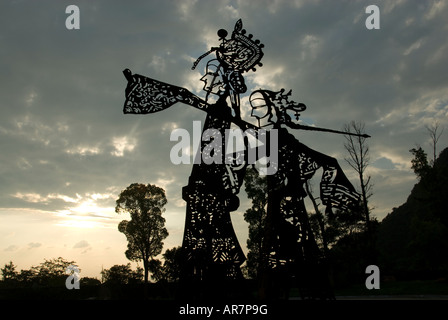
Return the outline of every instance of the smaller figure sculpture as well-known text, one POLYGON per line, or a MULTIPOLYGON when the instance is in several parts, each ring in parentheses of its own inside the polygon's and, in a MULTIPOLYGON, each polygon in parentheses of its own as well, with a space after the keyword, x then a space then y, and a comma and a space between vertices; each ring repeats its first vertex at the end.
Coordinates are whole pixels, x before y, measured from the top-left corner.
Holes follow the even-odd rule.
POLYGON ((327 214, 333 215, 333 208, 341 210, 351 209, 359 205, 359 196, 341 169, 336 159, 311 149, 297 140, 293 135, 289 133, 286 127, 296 128, 293 118, 298 122, 300 114, 307 107, 302 103, 296 103, 288 99, 292 91, 285 94, 283 89, 277 92, 266 90, 258 90, 253 92, 250 97, 250 102, 252 109, 251 115, 257 119, 260 128, 270 128, 278 130, 278 164, 270 164, 278 167, 275 174, 267 176, 268 186, 268 204, 263 249, 264 269, 261 276, 270 278, 270 283, 281 287, 290 284, 293 278, 297 283, 303 298, 332 298, 332 292, 327 281, 328 277, 323 266, 322 257, 310 226, 304 200, 307 194, 303 185, 311 179, 318 169, 323 169, 320 186, 320 197, 322 202, 326 207, 327 214))

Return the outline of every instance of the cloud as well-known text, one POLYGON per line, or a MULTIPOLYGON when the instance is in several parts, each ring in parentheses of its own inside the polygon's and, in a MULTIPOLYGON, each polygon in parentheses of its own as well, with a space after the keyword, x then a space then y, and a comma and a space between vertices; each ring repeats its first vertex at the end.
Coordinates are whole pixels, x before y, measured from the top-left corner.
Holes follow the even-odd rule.
POLYGON ((75 249, 85 249, 80 251, 82 252, 80 252, 82 255, 87 253, 88 252, 92 250, 92 248, 88 242, 84 240, 82 240, 78 242, 72 247, 75 249))
POLYGON ((90 245, 86 240, 82 240, 78 242, 72 247, 75 248, 85 248, 90 247, 90 245))
POLYGON ((87 155, 95 155, 100 153, 101 151, 102 150, 98 147, 94 146, 79 146, 75 147, 66 149, 66 151, 68 154, 72 154, 87 155))
POLYGON ((22 158, 19 159, 17 165, 20 169, 26 170, 32 168, 32 166, 28 160, 22 157, 22 158))
POLYGON ((32 249, 37 248, 42 246, 42 244, 40 243, 35 242, 31 242, 28 244, 28 248, 29 250, 32 249))
POLYGON ((406 48, 405 52, 402 54, 406 56, 413 52, 415 50, 419 49, 421 46, 424 40, 420 39, 415 42, 407 49, 406 48))
POLYGON ((31 203, 40 203, 47 204, 52 200, 61 200, 67 203, 76 203, 81 198, 78 194, 76 199, 68 196, 66 195, 58 194, 54 193, 43 196, 37 193, 25 193, 17 192, 11 196, 31 203))
POLYGON ((430 8, 425 15, 425 18, 429 20, 432 19, 438 14, 443 11, 443 10, 446 6, 446 2, 444 1, 438 0, 440 1, 436 1, 432 2, 432 4, 430 8))
POLYGON ((19 247, 15 245, 9 245, 8 247, 3 250, 3 251, 7 252, 11 252, 16 251, 19 247))
POLYGON ((132 152, 137 145, 136 140, 130 137, 124 136, 122 137, 114 137, 112 140, 112 144, 115 150, 111 152, 112 155, 118 157, 123 157, 125 152, 132 152))
POLYGON ((386 170, 394 169, 396 168, 395 164, 392 161, 392 160, 385 157, 381 157, 373 162, 372 165, 373 166, 380 169, 388 169, 386 170))
POLYGON ((18 198, 27 202, 36 203, 45 203, 47 202, 47 198, 46 197, 42 197, 40 194, 34 193, 25 193, 17 192, 11 196, 18 198))

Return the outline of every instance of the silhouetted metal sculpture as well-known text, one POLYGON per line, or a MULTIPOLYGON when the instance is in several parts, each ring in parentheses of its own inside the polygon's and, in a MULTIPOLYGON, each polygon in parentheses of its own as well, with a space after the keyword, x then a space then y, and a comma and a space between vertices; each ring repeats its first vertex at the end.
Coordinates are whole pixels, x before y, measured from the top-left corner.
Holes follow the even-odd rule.
MULTIPOLYGON (((199 280, 205 280, 229 278, 234 279, 242 277, 240 265, 245 261, 245 257, 234 232, 229 213, 239 207, 238 193, 243 180, 245 166, 233 166, 227 163, 215 163, 207 164, 196 160, 187 186, 183 188, 183 198, 187 203, 187 210, 183 242, 182 247, 185 258, 181 277, 199 280)), ((124 113, 139 113, 143 114, 157 112, 167 108, 179 101, 208 112, 203 129, 202 141, 207 140, 207 129, 218 130, 222 137, 225 137, 225 129, 229 128, 232 121, 243 125, 240 116, 240 94, 247 90, 242 73, 252 70, 258 65, 263 55, 261 49, 263 45, 257 40, 252 40, 252 35, 246 36, 240 19, 236 24, 230 39, 226 39, 228 32, 222 29, 217 32, 221 42, 220 46, 212 49, 197 60, 193 66, 193 70, 202 58, 215 51, 216 58, 208 62, 206 74, 201 79, 205 84, 206 97, 205 101, 193 95, 185 89, 170 85, 139 75, 133 75, 128 69, 123 72, 128 80, 124 113), (218 96, 216 103, 212 104, 207 103, 211 94, 218 96), (226 103, 230 97, 231 107, 226 103), (232 117, 230 107, 233 111, 232 117)), ((202 157, 207 144, 202 142, 198 156, 202 157)))
POLYGON ((272 175, 267 176, 268 182, 268 205, 263 247, 261 277, 269 278, 271 283, 265 284, 267 289, 275 292, 275 281, 288 289, 291 280, 295 278, 303 298, 331 298, 332 294, 322 257, 312 232, 304 202, 307 195, 303 185, 321 168, 323 169, 320 186, 320 198, 329 215, 333 214, 333 208, 343 211, 356 208, 359 204, 359 196, 341 169, 336 159, 313 150, 298 141, 285 127, 296 128, 296 124, 288 113, 292 113, 297 122, 301 112, 307 108, 304 104, 289 101, 290 91, 285 95, 283 89, 277 92, 266 90, 257 90, 251 94, 250 101, 252 108, 252 115, 258 119, 259 127, 270 127, 278 130, 278 158, 277 171, 272 175))
MULTIPOLYGON (((206 73, 201 79, 204 83, 205 101, 185 89, 132 73, 128 68, 123 72, 128 81, 123 113, 146 114, 165 110, 177 102, 181 102, 207 112, 200 149, 195 160, 188 183, 181 191, 186 204, 186 220, 182 248, 184 255, 181 278, 186 281, 213 281, 242 278, 240 266, 246 259, 236 237, 229 214, 240 206, 238 195, 248 163, 235 165, 233 161, 205 163, 199 160, 210 154, 207 141, 215 131, 224 137, 232 122, 244 130, 250 127, 255 137, 265 128, 278 129, 278 162, 269 164, 277 169, 274 175, 268 175, 269 187, 269 199, 264 249, 266 263, 264 275, 278 275, 300 278, 307 273, 303 279, 316 279, 322 276, 310 277, 319 263, 319 251, 310 228, 303 199, 306 195, 303 186, 319 168, 324 168, 321 183, 321 198, 330 215, 332 207, 344 210, 357 204, 359 197, 339 166, 336 160, 309 148, 297 141, 285 128, 345 133, 328 129, 303 126, 293 121, 288 113, 293 112, 297 121, 300 113, 306 109, 305 104, 289 101, 290 92, 286 94, 283 89, 277 92, 266 90, 257 90, 251 94, 250 99, 253 110, 252 115, 258 119, 258 127, 241 119, 240 104, 240 95, 247 91, 243 75, 261 65, 263 45, 242 29, 242 21, 238 20, 229 40, 227 31, 222 29, 217 32, 221 42, 219 47, 214 47, 196 60, 192 69, 207 55, 215 52, 215 57, 207 62, 206 73), (208 102, 211 94, 217 98, 215 103, 208 102)), ((225 153, 225 141, 219 146, 215 146, 214 152, 225 153)), ((240 155, 230 154, 225 157, 236 157, 240 155)), ((311 292, 310 297, 318 295, 311 292)))

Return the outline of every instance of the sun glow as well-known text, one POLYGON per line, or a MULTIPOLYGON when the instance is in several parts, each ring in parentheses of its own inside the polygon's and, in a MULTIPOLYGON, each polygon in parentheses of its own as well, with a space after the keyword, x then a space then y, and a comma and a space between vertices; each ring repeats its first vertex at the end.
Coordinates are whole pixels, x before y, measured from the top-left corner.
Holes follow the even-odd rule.
POLYGON ((72 218, 73 219, 61 221, 55 225, 59 226, 75 228, 84 228, 91 229, 95 228, 104 227, 97 221, 82 220, 78 219, 74 219, 72 218))
POLYGON ((58 222, 57 225, 60 226, 80 228, 116 228, 117 222, 115 220, 113 215, 114 211, 114 207, 102 207, 97 205, 93 199, 89 199, 79 203, 77 206, 58 211, 57 216, 61 217, 62 221, 58 222))

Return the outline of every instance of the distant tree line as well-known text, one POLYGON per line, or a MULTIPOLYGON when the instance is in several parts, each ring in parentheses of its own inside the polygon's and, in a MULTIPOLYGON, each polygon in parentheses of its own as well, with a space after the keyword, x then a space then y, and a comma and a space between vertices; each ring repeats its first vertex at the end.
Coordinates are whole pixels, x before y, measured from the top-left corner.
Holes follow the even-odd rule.
MULTIPOLYGON (((1 274, 1 285, 11 287, 39 286, 44 287, 54 287, 61 286, 65 288, 65 281, 69 274, 65 272, 70 265, 78 266, 75 261, 68 261, 61 257, 45 260, 37 266, 33 266, 29 269, 18 271, 16 265, 11 261, 3 266, 0 270, 1 274)), ((90 277, 83 277, 81 268, 79 269, 81 278, 81 285, 97 285, 101 284, 122 285, 144 283, 144 275, 143 268, 137 266, 136 270, 132 270, 130 263, 123 265, 114 265, 108 269, 101 270, 101 280, 90 277)), ((179 279, 180 261, 179 259, 180 247, 176 247, 166 250, 162 256, 164 260, 163 264, 160 260, 150 260, 152 279, 156 282, 160 281, 165 282, 177 282, 179 279)))
MULTIPOLYGON (((44 262, 39 264, 38 266, 32 266, 30 269, 17 271, 16 265, 11 261, 5 265, 0 270, 2 274, 2 283, 3 287, 26 287, 30 286, 39 287, 50 287, 63 286, 65 289, 65 281, 68 276, 66 272, 68 266, 77 264, 73 261, 68 261, 61 257, 51 259, 44 259, 44 262)), ((94 278, 85 277, 81 279, 81 284, 98 284, 101 282, 94 278)))
MULTIPOLYGON (((139 267, 133 270, 130 263, 121 265, 115 265, 101 271, 101 279, 83 276, 80 268, 80 290, 68 290, 64 284, 69 274, 65 272, 70 265, 78 266, 75 261, 69 261, 61 257, 50 259, 28 269, 18 270, 16 265, 11 261, 0 268, 1 277, 0 286, 0 299, 13 299, 17 298, 24 299, 64 299, 93 298, 97 299, 120 298, 132 298, 143 299, 144 291, 139 289, 145 285, 143 268, 139 267)), ((163 287, 179 281, 179 260, 180 246, 166 250, 162 256, 164 260, 162 264, 161 260, 150 260, 150 267, 153 281, 160 284, 157 291, 165 292, 165 298, 171 298, 171 294, 163 287)))

